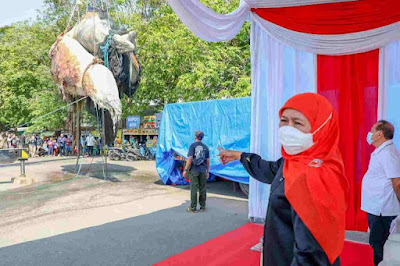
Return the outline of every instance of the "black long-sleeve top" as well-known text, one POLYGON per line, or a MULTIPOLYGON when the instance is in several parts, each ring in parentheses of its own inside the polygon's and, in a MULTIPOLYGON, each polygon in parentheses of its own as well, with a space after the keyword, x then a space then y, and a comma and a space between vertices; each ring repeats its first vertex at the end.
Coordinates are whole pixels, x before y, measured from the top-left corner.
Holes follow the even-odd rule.
MULTIPOLYGON (((294 210, 285 195, 285 180, 283 176, 283 167, 284 159, 282 158, 275 162, 269 162, 264 160, 259 156, 255 154, 243 153, 241 157, 241 163, 251 176, 261 182, 266 183, 271 185, 267 215, 264 228, 264 238, 263 261, 264 266, 325 265, 331 265, 326 254, 309 230, 294 210)), ((339 257, 332 265, 336 266, 340 265, 339 257)))

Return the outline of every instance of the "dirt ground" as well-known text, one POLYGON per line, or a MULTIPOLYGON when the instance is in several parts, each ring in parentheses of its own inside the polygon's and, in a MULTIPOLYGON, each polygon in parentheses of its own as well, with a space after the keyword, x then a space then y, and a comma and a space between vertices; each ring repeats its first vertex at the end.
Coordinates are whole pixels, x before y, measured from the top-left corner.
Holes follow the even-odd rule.
MULTIPOLYGON (((85 158, 82 162, 80 174, 76 176, 76 158, 37 158, 29 160, 26 166, 27 175, 35 179, 37 183, 27 186, 16 185, 8 182, 13 178, 19 176, 19 164, 0 165, 0 191, 0 247, 3 247, 29 241, 57 235, 111 222, 147 214, 157 211, 182 205, 186 203, 189 198, 189 191, 187 186, 177 187, 163 185, 157 175, 154 161, 140 161, 134 162, 108 161, 108 172, 113 182, 103 180, 102 162, 101 158, 85 158)), ((243 203, 238 211, 244 215, 247 211, 247 200, 238 189, 234 193, 231 182, 217 182, 208 185, 208 196, 234 199, 243 203)))

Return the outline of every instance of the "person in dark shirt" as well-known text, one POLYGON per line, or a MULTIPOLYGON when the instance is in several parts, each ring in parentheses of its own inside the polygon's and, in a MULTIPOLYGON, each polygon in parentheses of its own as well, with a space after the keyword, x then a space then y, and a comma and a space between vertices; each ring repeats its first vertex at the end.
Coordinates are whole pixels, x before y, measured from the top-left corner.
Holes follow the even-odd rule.
POLYGON ((205 211, 206 205, 206 182, 209 177, 209 167, 210 163, 209 158, 209 148, 201 142, 205 134, 201 131, 195 131, 195 142, 191 144, 188 154, 188 160, 183 173, 183 177, 189 177, 190 181, 191 193, 191 206, 187 210, 194 213, 197 212, 197 191, 199 191, 199 197, 200 211, 205 211))
POLYGON ((58 143, 59 151, 59 155, 64 156, 65 156, 65 145, 66 139, 64 135, 65 134, 61 134, 58 138, 57 143, 58 143))
POLYGON ((220 159, 223 164, 239 160, 251 176, 261 182, 271 184, 269 202, 264 230, 263 255, 263 265, 273 266, 302 265, 340 265, 339 257, 344 246, 345 228, 345 220, 348 201, 348 183, 344 173, 343 161, 338 147, 339 137, 339 125, 337 115, 331 104, 319 94, 306 93, 293 96, 280 110, 279 138, 282 145, 282 158, 277 161, 266 161, 256 154, 238 152, 220 149, 220 159))
POLYGON ((65 152, 66 156, 70 156, 72 155, 71 152, 72 154, 71 149, 71 137, 70 137, 67 135, 66 134, 65 141, 65 152))
POLYGON ((26 138, 24 134, 20 136, 20 143, 19 144, 20 148, 25 148, 26 144, 26 138))

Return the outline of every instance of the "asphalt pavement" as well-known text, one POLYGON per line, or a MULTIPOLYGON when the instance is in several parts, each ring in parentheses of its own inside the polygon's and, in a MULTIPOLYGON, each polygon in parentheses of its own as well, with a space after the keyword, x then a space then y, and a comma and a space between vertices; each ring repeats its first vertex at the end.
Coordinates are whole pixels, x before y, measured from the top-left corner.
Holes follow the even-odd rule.
POLYGON ((183 205, 159 211, 146 215, 106 224, 52 237, 11 246, 0 249, 1 265, 41 265, 45 266, 66 265, 151 265, 173 255, 181 252, 243 225, 247 222, 247 202, 228 199, 214 198, 208 198, 208 210, 203 213, 188 213, 186 209, 188 202, 183 205))

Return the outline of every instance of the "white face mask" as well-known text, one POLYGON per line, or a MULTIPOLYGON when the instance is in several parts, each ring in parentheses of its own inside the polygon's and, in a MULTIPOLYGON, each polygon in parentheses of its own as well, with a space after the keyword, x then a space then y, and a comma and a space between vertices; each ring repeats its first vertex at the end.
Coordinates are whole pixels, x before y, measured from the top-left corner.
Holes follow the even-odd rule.
POLYGON ((290 126, 283 126, 279 128, 279 139, 286 153, 290 155, 295 155, 300 153, 308 149, 314 145, 313 139, 313 135, 319 131, 332 117, 332 112, 327 120, 315 131, 312 133, 304 133, 298 129, 294 127, 290 126))
POLYGON ((375 133, 369 132, 367 136, 367 141, 369 145, 372 145, 373 142, 372 137, 374 134, 375 133))

